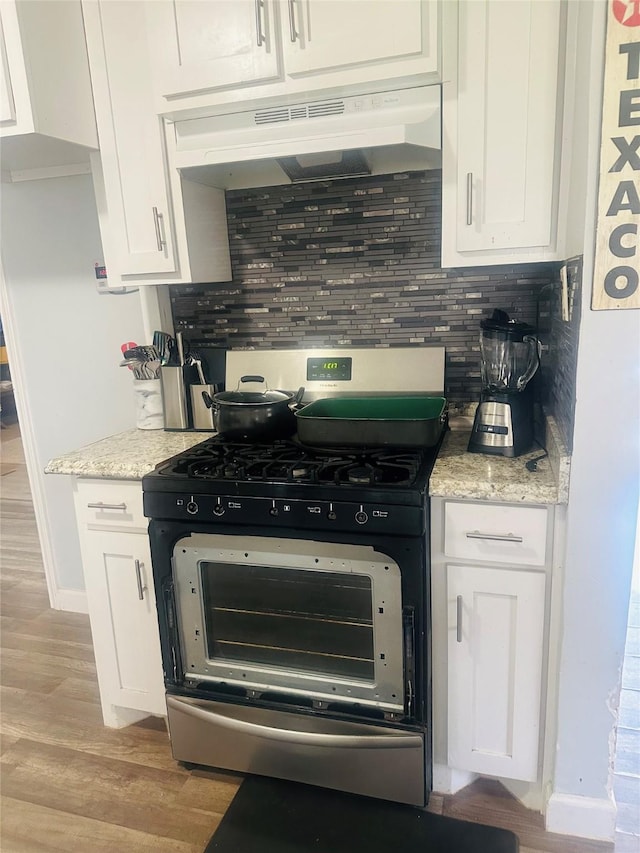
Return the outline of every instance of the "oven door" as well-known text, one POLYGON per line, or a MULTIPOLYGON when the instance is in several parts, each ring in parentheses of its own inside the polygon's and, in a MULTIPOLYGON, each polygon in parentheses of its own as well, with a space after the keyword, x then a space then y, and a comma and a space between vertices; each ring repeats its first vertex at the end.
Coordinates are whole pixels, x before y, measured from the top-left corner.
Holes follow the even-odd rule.
POLYGON ((265 537, 194 533, 177 541, 173 547, 172 570, 184 683, 193 686, 207 682, 240 687, 256 699, 264 694, 297 697, 319 707, 341 702, 374 708, 387 714, 405 713, 403 612, 401 573, 396 561, 369 546, 265 537))
POLYGON ((286 779, 419 806, 425 806, 426 785, 425 770, 425 736, 423 732, 333 719, 322 716, 232 704, 169 694, 167 698, 168 717, 173 754, 176 760, 286 779))

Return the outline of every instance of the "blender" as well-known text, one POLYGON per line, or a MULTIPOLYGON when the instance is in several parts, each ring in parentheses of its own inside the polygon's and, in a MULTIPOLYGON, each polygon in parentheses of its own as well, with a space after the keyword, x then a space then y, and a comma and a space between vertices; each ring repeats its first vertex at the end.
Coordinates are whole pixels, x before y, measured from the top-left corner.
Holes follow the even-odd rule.
POLYGON ((539 366, 539 343, 532 325, 509 319, 507 312, 496 309, 491 317, 482 321, 480 338, 482 389, 468 448, 472 452, 515 457, 527 452, 533 444, 533 396, 532 387, 529 383, 539 366))

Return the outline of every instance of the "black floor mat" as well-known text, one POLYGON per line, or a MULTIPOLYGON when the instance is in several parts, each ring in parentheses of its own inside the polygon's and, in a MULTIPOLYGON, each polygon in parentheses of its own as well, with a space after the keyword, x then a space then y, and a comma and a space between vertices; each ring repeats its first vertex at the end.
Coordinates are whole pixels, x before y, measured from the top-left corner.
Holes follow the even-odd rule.
POLYGON ((416 808, 295 783, 254 776, 245 779, 204 853, 518 853, 518 841, 513 832, 432 814, 416 808))

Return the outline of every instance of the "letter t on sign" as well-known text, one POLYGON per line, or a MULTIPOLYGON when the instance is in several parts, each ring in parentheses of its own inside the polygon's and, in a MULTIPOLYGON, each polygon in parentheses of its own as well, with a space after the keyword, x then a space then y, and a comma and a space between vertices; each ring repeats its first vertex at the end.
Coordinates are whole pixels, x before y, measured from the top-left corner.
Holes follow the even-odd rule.
POLYGON ((640 197, 638 191, 640 184, 640 137, 632 130, 640 124, 640 87, 630 88, 640 75, 640 0, 608 0, 607 5, 607 39, 606 43, 596 246, 592 300, 592 309, 597 310, 629 308, 640 308, 640 197))

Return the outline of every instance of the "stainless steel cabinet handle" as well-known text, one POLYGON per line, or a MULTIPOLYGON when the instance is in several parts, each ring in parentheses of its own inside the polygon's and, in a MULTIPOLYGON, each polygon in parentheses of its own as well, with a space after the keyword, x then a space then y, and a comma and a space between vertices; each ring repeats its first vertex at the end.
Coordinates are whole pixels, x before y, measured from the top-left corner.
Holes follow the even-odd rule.
POLYGON ((166 240, 164 232, 164 219, 163 214, 159 212, 157 207, 152 207, 153 213, 156 235, 158 251, 163 252, 166 246, 166 240))
POLYGON ((256 38, 258 47, 262 47, 266 42, 266 38, 263 32, 263 24, 262 17, 264 6, 264 0, 255 0, 256 28, 256 38))
POLYGON ((523 537, 517 536, 510 533, 505 535, 495 534, 488 534, 477 531, 466 532, 466 537, 470 539, 489 540, 496 541, 520 543, 523 543, 523 537))
POLYGON ((141 564, 139 560, 135 558, 134 562, 135 566, 136 577, 138 592, 138 597, 140 601, 144 600, 144 593, 147 587, 143 585, 141 570, 141 564))
POLYGON ((283 729, 220 714, 206 706, 211 703, 181 697, 167 696, 167 706, 182 713, 224 728, 245 734, 249 734, 271 740, 281 741, 290 744, 313 745, 331 747, 413 749, 421 745, 421 737, 414 733, 404 733, 365 735, 345 735, 326 732, 315 732, 283 729))
POLYGON ((466 224, 471 226, 473 219, 473 172, 467 173, 466 192, 467 211, 466 212, 466 224))
POLYGON ((105 510, 114 510, 126 512, 127 508, 127 504, 123 502, 119 504, 109 504, 101 502, 93 502, 87 504, 87 508, 93 508, 105 510))
POLYGON ((299 34, 296 29, 295 12, 295 6, 296 0, 288 0, 289 19, 290 27, 290 39, 293 44, 297 41, 299 34))
POLYGON ((462 641, 462 624, 463 602, 463 597, 460 595, 458 595, 456 601, 456 641, 460 644, 462 641))

